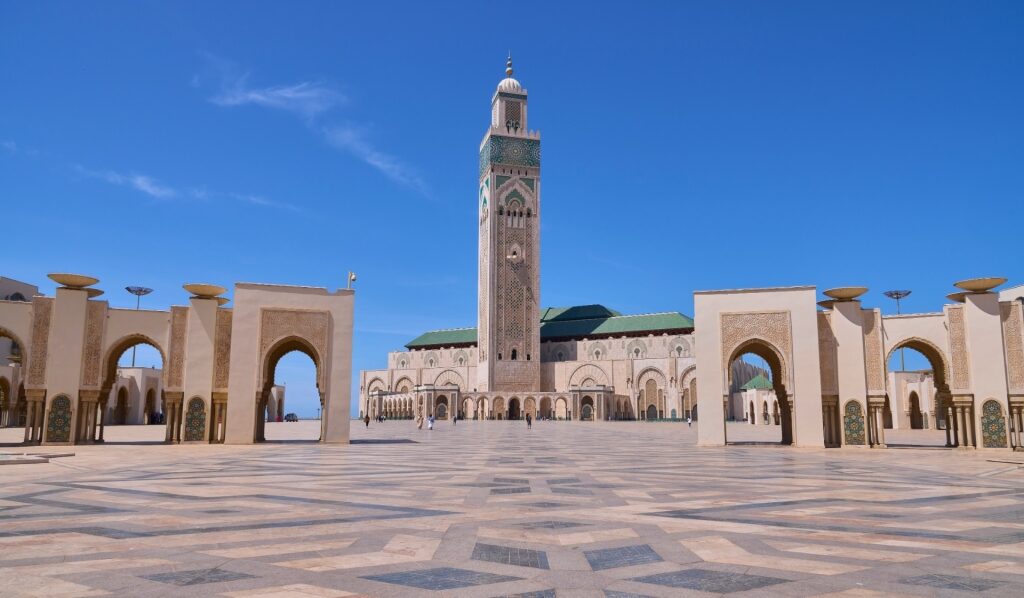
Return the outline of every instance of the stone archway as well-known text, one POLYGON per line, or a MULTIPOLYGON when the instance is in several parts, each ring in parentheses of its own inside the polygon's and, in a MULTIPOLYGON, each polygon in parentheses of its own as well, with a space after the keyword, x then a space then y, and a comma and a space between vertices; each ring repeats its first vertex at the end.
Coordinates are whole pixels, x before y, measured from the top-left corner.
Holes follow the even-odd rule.
POLYGON ((911 391, 909 398, 909 409, 910 429, 924 429, 924 415, 921 409, 919 394, 915 391, 911 391))
MULTIPOLYGON (((936 430, 941 420, 946 434, 946 447, 972 446, 975 436, 973 432, 974 423, 973 410, 973 403, 954 403, 950 388, 950 363, 945 352, 929 340, 918 337, 908 337, 893 343, 884 359, 886 384, 889 379, 889 363, 895 353, 901 349, 907 348, 916 351, 925 357, 932 369, 932 380, 935 390, 933 401, 936 430)), ((913 410, 914 398, 917 398, 917 412, 921 414, 920 421, 923 428, 924 418, 920 406, 920 397, 913 391, 911 399, 911 428, 914 429, 913 410)), ((868 425, 868 438, 870 444, 874 427, 869 420, 868 425)), ((888 392, 885 399, 888 405, 888 392)))
POLYGON ((324 371, 323 359, 319 350, 311 342, 304 338, 296 335, 291 335, 280 339, 274 343, 265 351, 261 368, 262 386, 257 395, 256 415, 254 429, 254 442, 265 442, 266 419, 265 415, 271 398, 271 393, 275 383, 275 375, 278 363, 285 355, 296 351, 305 355, 313 362, 316 371, 315 380, 320 402, 321 416, 320 434, 317 440, 323 440, 324 427, 327 417, 324 401, 323 381, 324 371))
MULTIPOLYGON (((80 409, 99 413, 94 422, 83 421, 82 434, 78 439, 79 442, 103 441, 107 404, 118 375, 118 361, 130 349, 139 345, 146 345, 156 350, 161 358, 161 387, 167 389, 169 366, 168 353, 156 340, 143 334, 133 333, 124 336, 110 344, 101 362, 102 366, 100 373, 100 390, 96 398, 96 403, 80 403, 80 409)), ((181 401, 170 401, 170 415, 164 410, 165 418, 165 442, 179 442, 182 420, 181 401)), ((115 396, 114 423, 123 423, 127 420, 128 409, 127 405, 128 399, 126 390, 122 387, 115 396), (118 407, 121 400, 121 391, 125 392, 125 407, 123 420, 118 414, 118 407)), ((155 392, 150 388, 154 404, 156 400, 155 392)), ((87 417, 89 413, 80 413, 79 417, 87 417)), ((147 393, 147 401, 151 398, 147 393)))
POLYGON ((783 352, 770 341, 755 336, 742 342, 732 350, 724 364, 724 376, 726 380, 725 388, 729 389, 733 385, 732 374, 732 364, 746 354, 752 354, 763 359, 769 368, 771 380, 775 394, 772 412, 772 419, 774 424, 782 427, 781 445, 793 445, 793 410, 785 384, 788 379, 786 360, 783 352))
POLYGON ((442 420, 448 419, 450 408, 448 403, 448 399, 446 395, 436 395, 434 409, 435 419, 442 420))
POLYGON ((513 397, 509 399, 508 408, 508 419, 512 420, 516 420, 521 419, 522 415, 522 411, 520 401, 517 397, 513 397))
POLYGON ((11 386, 9 381, 4 377, 0 377, 0 427, 8 427, 12 425, 11 421, 13 417, 15 401, 11 395, 11 386))
POLYGON ((539 417, 547 419, 552 419, 553 417, 552 402, 550 397, 542 397, 540 403, 540 408, 539 417))
POLYGON ((127 423, 128 411, 128 390, 123 386, 118 389, 112 419, 112 424, 117 425, 124 425, 127 423))
POLYGON ((594 421, 596 416, 594 400, 591 396, 587 395, 580 400, 580 421, 594 421))
POLYGON ((562 397, 558 397, 555 401, 554 406, 554 417, 559 420, 563 420, 567 419, 568 413, 568 403, 566 398, 562 397))

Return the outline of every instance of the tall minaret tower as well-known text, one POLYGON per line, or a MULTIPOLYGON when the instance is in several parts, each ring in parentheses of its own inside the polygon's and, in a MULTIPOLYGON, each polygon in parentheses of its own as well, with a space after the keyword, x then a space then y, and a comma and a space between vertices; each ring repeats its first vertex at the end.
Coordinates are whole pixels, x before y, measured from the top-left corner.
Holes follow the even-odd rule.
POLYGON ((528 130, 527 92, 513 76, 512 60, 509 55, 505 78, 500 82, 492 99, 490 127, 480 145, 479 207, 478 367, 476 388, 480 391, 540 391, 539 239, 540 223, 540 134, 528 130))

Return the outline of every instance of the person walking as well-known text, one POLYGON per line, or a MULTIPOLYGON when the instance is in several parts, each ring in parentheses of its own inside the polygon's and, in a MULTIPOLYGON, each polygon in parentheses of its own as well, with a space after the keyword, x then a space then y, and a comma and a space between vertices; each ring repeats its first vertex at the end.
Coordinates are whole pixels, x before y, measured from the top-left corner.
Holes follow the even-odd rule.
POLYGON ((365 425, 368 429, 370 421, 370 417, 367 413, 366 416, 364 418, 365 425))
POLYGON ((688 416, 687 419, 688 428, 692 426, 692 420, 690 416, 688 416))
POLYGON ((532 429, 532 418, 531 414, 527 413, 526 416, 527 429, 532 429))
POLYGON ((427 419, 428 426, 428 430, 432 430, 434 425, 434 419, 433 415, 429 415, 427 419))

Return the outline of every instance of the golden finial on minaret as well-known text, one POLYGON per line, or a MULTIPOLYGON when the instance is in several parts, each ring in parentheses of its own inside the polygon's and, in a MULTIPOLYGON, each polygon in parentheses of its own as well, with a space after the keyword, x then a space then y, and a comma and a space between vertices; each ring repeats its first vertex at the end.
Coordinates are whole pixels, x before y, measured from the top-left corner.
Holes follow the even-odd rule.
POLYGON ((509 52, 507 61, 506 66, 506 76, 511 77, 513 73, 512 60, 511 56, 511 52, 509 52))

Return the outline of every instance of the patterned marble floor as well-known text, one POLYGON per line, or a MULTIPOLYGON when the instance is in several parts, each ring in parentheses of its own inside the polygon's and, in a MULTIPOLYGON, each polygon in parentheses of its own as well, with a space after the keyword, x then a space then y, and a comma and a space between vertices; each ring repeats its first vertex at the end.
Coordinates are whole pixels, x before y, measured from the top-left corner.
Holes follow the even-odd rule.
MULTIPOLYGON (((170 446, 142 441, 162 438, 161 427, 107 428, 108 445, 72 447, 76 456, 0 469, 0 596, 219 596, 241 598, 357 596, 708 596, 1022 596, 1024 587, 1024 455, 1007 452, 961 452, 935 449, 813 450, 751 445, 714 449, 695 447, 696 425, 627 423, 601 424, 537 422, 530 431, 520 422, 440 423, 436 431, 417 430, 408 422, 353 424, 353 445, 333 446, 296 442, 246 446, 170 446)), ((270 425, 267 437, 314 437, 317 422, 270 425)), ((748 440, 769 439, 778 431, 734 424, 729 436, 748 440)), ((18 430, 0 430, 0 443, 17 439, 18 430)), ((922 433, 922 444, 932 443, 934 434, 922 433)))

